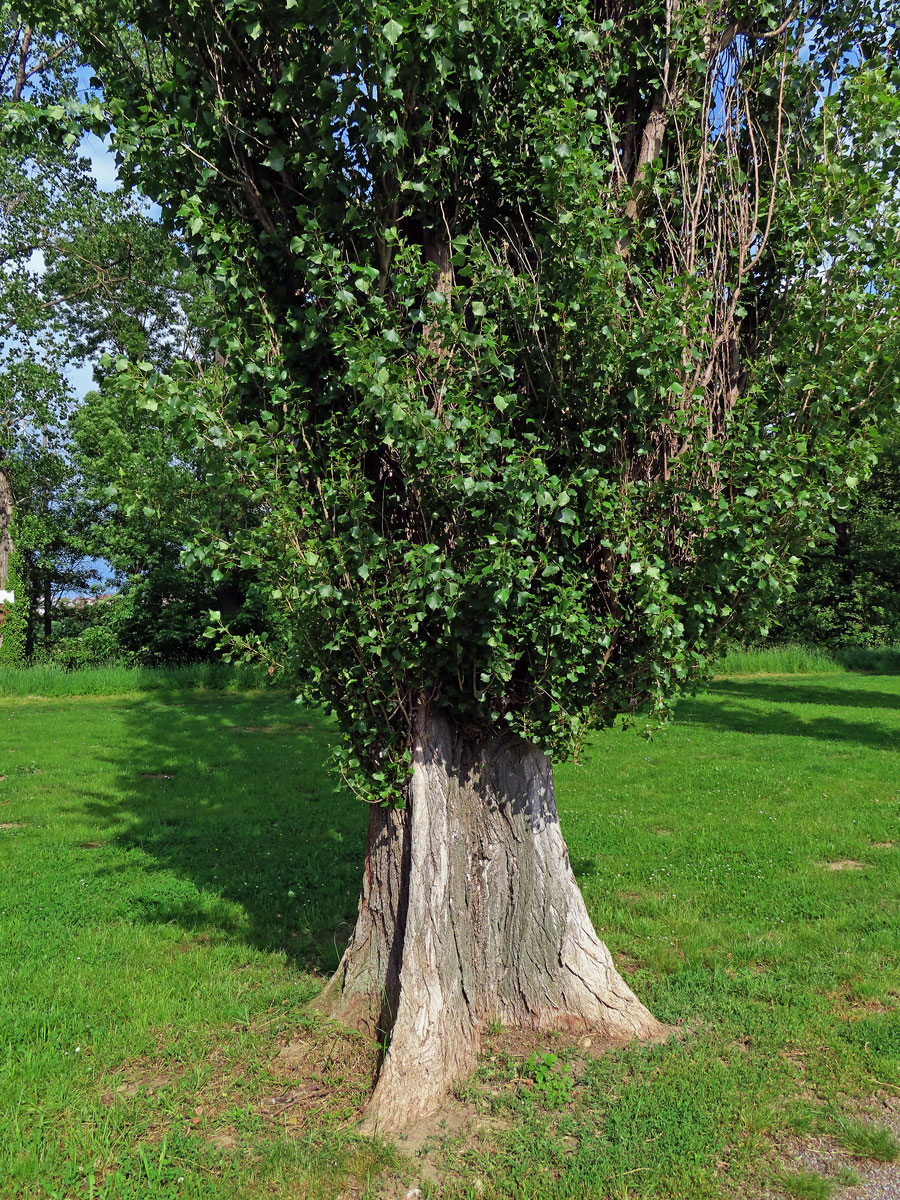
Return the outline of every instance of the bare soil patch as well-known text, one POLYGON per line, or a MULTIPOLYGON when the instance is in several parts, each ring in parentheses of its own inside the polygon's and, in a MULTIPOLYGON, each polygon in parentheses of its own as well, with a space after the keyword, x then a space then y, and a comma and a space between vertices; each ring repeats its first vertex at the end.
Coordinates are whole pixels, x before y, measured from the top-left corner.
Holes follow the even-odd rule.
POLYGON ((100 1099, 103 1104, 110 1107, 118 1103, 125 1103, 143 1094, 152 1096, 174 1086, 183 1075, 183 1068, 163 1063, 153 1059, 136 1059, 109 1073, 122 1076, 121 1080, 112 1089, 101 1094, 100 1099))
MULTIPOLYGON (((556 1054, 565 1053, 567 1058, 588 1054, 592 1057, 597 1057, 607 1050, 618 1048, 626 1044, 625 1040, 613 1040, 580 1031, 572 1032, 557 1030, 531 1030, 504 1028, 497 1033, 486 1033, 483 1042, 483 1055, 488 1058, 503 1055, 510 1059, 526 1060, 531 1054, 551 1051, 556 1054)), ((665 1037, 676 1031, 667 1028, 665 1037)))
POLYGON ((832 1002, 836 1015, 843 1020, 852 1021, 875 1015, 885 1015, 900 1009, 900 994, 893 991, 887 992, 887 1001, 877 997, 859 997, 851 985, 845 985, 828 993, 828 998, 832 1002))
POLYGON ((323 1021, 295 1030, 283 1044, 269 1067, 271 1082, 282 1084, 255 1102, 255 1107, 260 1115, 279 1123, 292 1132, 298 1133, 316 1123, 346 1128, 358 1121, 372 1088, 379 1053, 378 1044, 363 1036, 323 1021))
MULTIPOLYGON (((453 1098, 439 1113, 415 1123, 395 1140, 400 1151, 414 1161, 421 1178, 430 1182, 439 1182, 446 1173, 446 1157, 451 1147, 457 1154, 472 1150, 482 1153, 489 1153, 496 1148, 491 1139, 492 1132, 507 1129, 507 1124, 499 1119, 480 1112, 473 1106, 453 1098)), ((473 1184, 478 1191, 478 1182, 473 1184)))

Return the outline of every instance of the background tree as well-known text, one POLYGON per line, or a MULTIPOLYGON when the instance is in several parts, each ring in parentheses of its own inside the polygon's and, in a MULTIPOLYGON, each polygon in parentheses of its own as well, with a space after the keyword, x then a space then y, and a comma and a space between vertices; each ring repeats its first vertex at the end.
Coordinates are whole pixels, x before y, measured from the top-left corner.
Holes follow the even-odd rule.
MULTIPOLYGON (((98 265, 95 247, 122 201, 102 195, 92 178, 89 162, 72 141, 64 145, 41 123, 31 122, 27 138, 7 139, 0 150, 0 259, 3 265, 3 288, 0 294, 0 521, 0 578, 11 549, 11 527, 15 521, 20 582, 15 602, 25 608, 26 655, 32 651, 39 606, 43 609, 44 634, 49 636, 54 596, 69 587, 83 587, 92 576, 85 540, 91 516, 78 495, 77 480, 69 449, 68 423, 77 403, 69 372, 82 358, 74 347, 72 321, 80 301, 100 288, 117 286, 98 265)), ((5 110, 63 113, 63 105, 77 97, 77 51, 71 39, 57 32, 45 34, 8 5, 0 7, 0 94, 5 110)))
POLYGON ((723 631, 756 630, 793 575, 795 554, 869 456, 870 432, 896 390, 896 85, 887 15, 877 4, 716 7, 678 0, 567 6, 460 0, 435 6, 151 3, 116 8, 120 29, 142 29, 145 54, 118 39, 108 6, 81 23, 80 39, 102 77, 106 108, 128 176, 161 203, 167 222, 190 240, 217 288, 219 362, 132 376, 136 396, 169 413, 186 446, 226 451, 206 478, 222 497, 240 495, 253 519, 240 529, 207 524, 194 554, 258 572, 288 613, 290 641, 277 661, 338 714, 344 775, 373 805, 358 925, 321 1007, 381 1037, 387 1048, 369 1111, 373 1125, 390 1131, 431 1108, 475 1061, 479 1030, 490 1017, 529 1028, 593 1029, 610 1038, 659 1035, 660 1027, 623 982, 591 926, 567 860, 553 797, 551 759, 573 751, 587 729, 645 707, 659 713, 704 670, 723 631))
MULTIPOLYGON (((205 636, 212 609, 227 615, 239 630, 259 634, 269 620, 264 606, 256 601, 253 576, 238 569, 213 574, 203 561, 184 561, 183 552, 208 518, 210 495, 205 483, 208 454, 173 454, 170 434, 161 420, 134 405, 131 391, 118 389, 114 374, 104 378, 102 388, 89 393, 72 420, 73 456, 78 468, 82 496, 90 509, 94 524, 89 544, 113 569, 111 584, 119 590, 114 611, 102 611, 102 618, 113 627, 119 656, 144 663, 189 661, 213 656, 216 644, 205 636)), ((217 505, 217 522, 225 517, 221 505, 217 505)))
POLYGON ((159 420, 115 389, 115 372, 99 365, 102 356, 140 361, 159 369, 182 357, 209 358, 210 294, 177 240, 163 230, 140 198, 126 188, 104 193, 97 185, 75 130, 67 129, 64 106, 91 92, 72 37, 58 31, 48 35, 7 6, 3 10, 0 92, 6 104, 29 118, 2 151, 0 252, 6 273, 0 313, 0 579, 6 579, 15 509, 21 582, 18 599, 26 608, 25 654, 30 657, 40 625, 48 645, 55 602, 63 591, 83 590, 96 575, 99 560, 106 564, 107 584, 122 593, 119 606, 101 613, 114 638, 98 641, 121 656, 156 662, 210 655, 213 645, 203 637, 211 608, 238 611, 247 589, 236 580, 213 582, 201 564, 186 569, 179 559, 203 504, 198 461, 177 457, 159 420), (98 380, 108 373, 107 387, 80 399, 71 382, 73 368, 91 366, 98 380), (120 506, 116 499, 123 478, 131 501, 120 506))
POLYGON ((834 513, 834 524, 804 558, 795 590, 778 611, 777 639, 831 647, 878 646, 900 643, 900 428, 895 422, 888 427, 879 447, 878 461, 869 480, 858 480, 844 508, 834 513))
POLYGON ((146 662, 194 659, 212 655, 215 645, 205 636, 211 608, 230 615, 239 630, 259 634, 271 618, 251 575, 238 564, 226 572, 182 553, 201 527, 210 525, 209 506, 214 505, 216 528, 247 523, 248 514, 237 496, 214 495, 205 483, 220 447, 175 445, 162 414, 134 404, 133 390, 120 369, 129 361, 140 361, 143 373, 166 370, 174 361, 190 360, 199 371, 214 365, 215 355, 210 345, 217 319, 212 291, 176 239, 144 216, 132 227, 119 221, 108 231, 114 260, 127 256, 130 278, 117 294, 114 312, 82 304, 78 314, 82 333, 81 352, 97 361, 95 371, 100 387, 88 394, 71 421, 72 450, 82 493, 94 516, 92 551, 111 565, 121 597, 114 616, 120 651, 146 662))
POLYGON ((8 363, 0 375, 0 465, 7 499, 5 523, 7 579, 13 555, 17 561, 18 584, 12 590, 26 630, 24 649, 27 658, 33 650, 35 627, 41 608, 45 633, 48 637, 53 601, 61 589, 83 587, 93 574, 85 558, 89 514, 77 494, 73 467, 65 449, 67 421, 74 402, 60 373, 39 362, 8 363))
MULTIPOLYGON (((31 286, 40 266, 43 238, 42 217, 59 197, 50 193, 44 196, 36 179, 43 169, 60 161, 61 151, 49 140, 36 138, 28 156, 5 142, 0 147, 0 259, 3 273, 3 288, 0 294, 0 590, 8 587, 12 551, 12 524, 17 498, 13 478, 16 460, 23 445, 33 448, 35 433, 40 439, 40 425, 48 413, 46 370, 31 361, 37 356, 33 350, 23 357, 23 350, 34 331, 37 307, 31 286), (33 394, 23 401, 22 390, 33 394)), ((41 102, 54 103, 72 92, 72 47, 40 36, 6 4, 0 10, 2 37, 0 41, 0 96, 5 104, 16 104, 34 92, 41 102)))

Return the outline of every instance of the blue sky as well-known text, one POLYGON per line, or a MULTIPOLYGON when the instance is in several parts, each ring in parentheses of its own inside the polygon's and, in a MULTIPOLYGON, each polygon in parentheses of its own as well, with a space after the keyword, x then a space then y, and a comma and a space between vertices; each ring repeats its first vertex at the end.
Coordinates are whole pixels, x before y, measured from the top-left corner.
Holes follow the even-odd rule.
POLYGON ((100 189, 104 191, 114 191, 119 185, 114 155, 110 152, 106 138, 102 141, 92 134, 83 136, 80 146, 81 153, 90 159, 92 173, 100 189))
MULTIPOLYGON (((99 188, 104 191, 114 191, 119 185, 114 154, 110 151, 106 139, 102 141, 94 135, 88 134, 83 137, 79 148, 82 154, 90 160, 91 170, 99 188)), ((92 369, 88 364, 83 366, 70 366, 65 374, 80 400, 93 384, 92 369)))

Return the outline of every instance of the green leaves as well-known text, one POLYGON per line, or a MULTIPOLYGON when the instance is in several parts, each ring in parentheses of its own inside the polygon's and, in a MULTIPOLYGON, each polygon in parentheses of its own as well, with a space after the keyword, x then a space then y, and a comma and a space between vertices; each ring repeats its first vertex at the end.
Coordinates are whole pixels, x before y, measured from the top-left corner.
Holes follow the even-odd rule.
MULTIPOLYGON (((234 18, 208 4, 150 2, 133 15, 151 41, 166 35, 175 86, 169 93, 112 55, 102 65, 122 147, 215 289, 215 365, 190 359, 154 380, 124 372, 164 415, 183 452, 202 456, 203 485, 225 516, 196 528, 191 543, 213 563, 260 571, 260 590, 278 602, 278 658, 315 700, 333 704, 344 735, 343 770, 370 800, 402 798, 411 712, 425 695, 470 723, 502 723, 563 756, 589 726, 646 707, 661 716, 677 692, 701 676, 720 636, 758 628, 792 582, 795 552, 822 523, 848 475, 863 477, 867 440, 896 388, 897 249, 874 238, 896 215, 896 83, 873 53, 858 70, 843 48, 871 44, 875 10, 830 15, 809 38, 801 11, 785 34, 716 50, 703 5, 680 5, 667 30, 658 5, 627 4, 615 22, 575 9, 453 3, 440 10, 355 3, 328 16, 271 3, 234 18), (824 123, 819 84, 829 60, 850 63, 824 123), (198 32, 222 57, 211 63, 198 32)), ((767 14, 721 14, 721 36, 737 21, 765 27, 767 14)), ((271 660, 274 646, 234 634, 235 645, 271 660)))
POLYGON ((382 27, 382 32, 387 40, 394 46, 403 32, 403 27, 396 19, 392 18, 382 27))
POLYGON ((263 164, 275 171, 279 172, 283 169, 285 162, 286 148, 279 146, 270 151, 263 160, 263 164))

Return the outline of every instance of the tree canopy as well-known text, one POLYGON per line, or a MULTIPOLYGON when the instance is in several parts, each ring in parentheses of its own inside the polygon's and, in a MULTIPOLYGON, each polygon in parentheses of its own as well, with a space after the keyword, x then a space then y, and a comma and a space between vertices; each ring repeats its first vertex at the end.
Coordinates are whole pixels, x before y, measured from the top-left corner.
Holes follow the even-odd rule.
POLYGON ((160 370, 188 355, 209 358, 210 291, 192 268, 181 241, 160 227, 144 199, 130 189, 100 187, 71 112, 93 94, 71 27, 39 26, 8 5, 2 7, 0 96, 13 133, 0 150, 0 255, 4 271, 0 314, 0 587, 8 581, 12 542, 16 547, 17 600, 27 631, 23 649, 31 656, 38 608, 43 607, 46 641, 53 605, 61 591, 82 590, 96 577, 99 559, 113 575, 107 582, 128 592, 116 611, 114 650, 151 659, 196 656, 217 590, 201 569, 187 570, 178 561, 203 505, 202 471, 195 458, 173 446, 159 419, 116 388, 117 370, 101 366, 102 356, 146 362, 160 370), (83 397, 75 383, 75 371, 103 386, 83 397))
POLYGON ((192 361, 134 382, 147 404, 164 408, 185 439, 228 451, 207 482, 244 499, 254 517, 238 530, 209 527, 194 553, 260 572, 290 617, 287 645, 263 650, 335 707, 348 742, 346 765, 370 797, 396 798, 414 703, 422 695, 474 722, 500 723, 563 754, 586 726, 647 705, 658 709, 702 671, 722 634, 758 629, 793 575, 795 554, 851 479, 868 469, 870 432, 896 395, 897 79, 888 11, 882 5, 717 8, 678 2, 553 6, 458 2, 429 6, 180 3, 107 6, 75 22, 103 85, 105 112, 127 177, 158 202, 216 284, 218 367, 192 361))

